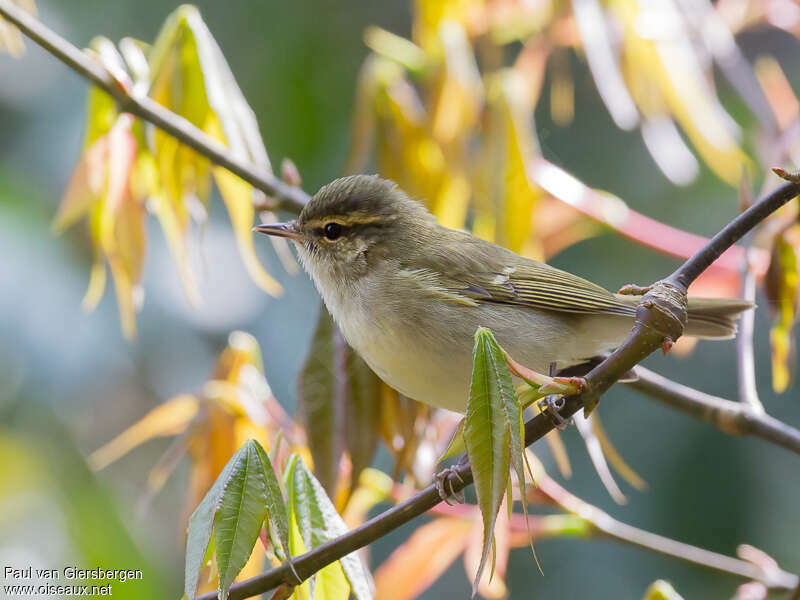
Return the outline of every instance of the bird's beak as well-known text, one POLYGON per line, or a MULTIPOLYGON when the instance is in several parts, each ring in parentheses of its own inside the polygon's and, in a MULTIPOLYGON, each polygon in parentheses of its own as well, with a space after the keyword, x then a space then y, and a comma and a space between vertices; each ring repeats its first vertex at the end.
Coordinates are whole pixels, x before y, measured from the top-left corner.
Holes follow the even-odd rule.
POLYGON ((270 235, 287 238, 294 240, 300 240, 300 233, 297 227, 297 221, 290 221, 285 223, 265 224, 261 224, 253 227, 253 231, 270 235))

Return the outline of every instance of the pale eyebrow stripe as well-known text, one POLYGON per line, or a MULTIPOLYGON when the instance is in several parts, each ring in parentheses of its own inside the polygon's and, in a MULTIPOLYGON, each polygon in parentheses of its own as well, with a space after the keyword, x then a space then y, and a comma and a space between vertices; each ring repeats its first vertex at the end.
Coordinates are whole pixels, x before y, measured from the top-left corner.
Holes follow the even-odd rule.
POLYGON ((363 225, 374 223, 380 221, 381 217, 376 215, 372 215, 362 212, 358 212, 345 215, 336 215, 313 219, 307 222, 306 226, 311 228, 324 227, 327 223, 334 222, 341 224, 342 226, 363 225))

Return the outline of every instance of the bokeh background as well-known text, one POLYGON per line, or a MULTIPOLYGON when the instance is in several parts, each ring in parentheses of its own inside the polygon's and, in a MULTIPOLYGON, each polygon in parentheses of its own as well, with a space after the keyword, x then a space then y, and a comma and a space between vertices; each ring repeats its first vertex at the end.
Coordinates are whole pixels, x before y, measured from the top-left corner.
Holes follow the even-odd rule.
MULTIPOLYGON (((203 236, 202 307, 191 309, 180 287, 161 232, 151 222, 144 285, 147 292, 136 341, 122 339, 113 294, 107 292, 98 310, 87 316, 80 308, 91 262, 91 249, 80 226, 56 238, 49 225, 81 148, 86 82, 30 42, 24 59, 0 58, 0 564, 57 567, 72 564, 144 569, 145 581, 120 586, 114 597, 178 598, 183 580, 182 502, 189 471, 185 464, 143 511, 139 502, 145 476, 169 442, 155 440, 98 474, 91 474, 83 458, 165 399, 204 382, 231 329, 250 331, 262 346, 267 377, 277 398, 291 411, 295 401, 295 377, 306 352, 320 305, 306 275, 286 276, 266 243, 258 245, 263 261, 287 288, 282 299, 269 298, 251 282, 237 253, 233 234, 218 201, 203 236)), ((756 440, 734 438, 618 386, 604 397, 602 411, 611 440, 650 486, 643 494, 625 487, 630 503, 617 507, 601 485, 573 428, 564 435, 573 464, 570 490, 630 524, 729 555, 745 541, 767 551, 788 571, 800 571, 799 457, 756 440)), ((256 113, 272 161, 292 157, 309 192, 343 173, 356 79, 367 50, 361 36, 370 23, 408 37, 412 20, 409 2, 303 0, 196 2, 256 113)), ((638 135, 617 130, 601 103, 585 63, 572 55, 576 118, 567 128, 552 124, 546 92, 534 116, 544 156, 593 187, 610 190, 638 211, 698 234, 711 235, 739 211, 737 193, 704 168, 693 185, 676 189, 656 168, 638 135)), ((686 598, 727 598, 740 580, 608 541, 552 540, 536 545, 545 575, 539 575, 527 549, 513 551, 508 576, 511 597, 566 598, 638 598, 655 578, 669 579, 686 598)), ((151 0, 37 2, 42 20, 81 47, 99 33, 115 40, 127 35, 151 41, 176 3, 151 0)), ((551 263, 614 289, 627 282, 650 282, 670 271, 678 262, 608 233, 582 242, 555 257, 551 263)), ((728 398, 737 397, 734 343, 701 343, 689 359, 653 356, 645 364, 685 383, 728 398)), ((760 309, 756 322, 756 366, 762 399, 774 417, 800 424, 800 400, 796 390, 776 397, 771 391, 766 313, 760 309)), ((748 58, 767 51, 778 57, 790 81, 800 85, 800 55, 796 38, 774 29, 757 29, 738 38, 748 58)), ((465 598, 470 592, 460 560, 423 598, 465 598)), ((413 530, 408 525, 373 546, 372 557, 378 563, 413 530)), ((719 95, 736 117, 749 118, 725 81, 720 81, 719 95)), ((557 473, 545 446, 536 449, 551 474, 557 473)))

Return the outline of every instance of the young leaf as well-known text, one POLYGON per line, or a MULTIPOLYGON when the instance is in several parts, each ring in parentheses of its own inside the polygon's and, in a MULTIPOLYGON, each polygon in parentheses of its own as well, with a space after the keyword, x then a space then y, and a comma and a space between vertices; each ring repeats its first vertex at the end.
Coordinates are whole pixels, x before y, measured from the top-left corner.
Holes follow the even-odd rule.
POLYGON ((228 482, 235 467, 241 460, 246 450, 243 446, 231 458, 224 468, 211 488, 191 516, 189 522, 186 549, 184 592, 188 600, 195 600, 199 575, 201 570, 207 559, 207 549, 211 540, 214 518, 228 482))
POLYGON ((287 510, 278 480, 271 460, 261 445, 256 442, 255 447, 261 466, 264 477, 267 512, 268 518, 277 531, 284 555, 291 561, 289 550, 289 528, 287 510))
POLYGON ((450 441, 444 453, 439 457, 438 462, 442 462, 447 459, 458 455, 466 451, 466 449, 463 434, 465 420, 461 419, 458 424, 456 429, 453 433, 450 441))
POLYGON ((251 440, 244 445, 239 460, 234 464, 217 509, 214 520, 215 551, 217 560, 219 597, 223 599, 227 597, 229 587, 249 558, 263 524, 267 509, 266 498, 266 488, 262 462, 256 449, 256 442, 251 440))
POLYGON ((382 384, 378 377, 355 351, 345 346, 348 395, 344 403, 345 418, 344 423, 344 439, 351 463, 350 490, 354 489, 362 472, 369 467, 376 449, 379 437, 382 384))
POLYGON ((193 600, 196 594, 198 577, 201 569, 211 556, 209 549, 213 530, 213 544, 218 570, 218 586, 220 599, 226 598, 231 584, 248 561, 267 514, 277 530, 284 552, 288 553, 288 523, 286 509, 275 473, 266 453, 258 442, 252 439, 244 443, 229 461, 207 494, 190 518, 187 545, 185 580, 185 592, 188 599, 193 600))
MULTIPOLYGON (((336 511, 322 486, 297 455, 292 455, 288 460, 284 475, 288 498, 288 508, 290 521, 297 529, 303 547, 307 550, 317 547, 329 540, 344 534, 348 531, 346 524, 336 511)), ((370 600, 372 596, 372 583, 357 554, 349 554, 338 561, 354 596, 359 600, 370 600)), ((335 570, 326 574, 321 582, 318 578, 319 573, 315 577, 312 585, 324 584, 323 592, 329 592, 335 589, 335 570)), ((312 595, 316 598, 317 592, 312 590, 312 595)), ((346 595, 337 597, 346 600, 346 595)))
POLYGON ((770 332, 770 339, 772 354, 772 369, 773 389, 778 393, 784 392, 789 386, 793 377, 793 363, 796 350, 792 333, 798 312, 798 290, 800 290, 800 263, 795 249, 787 240, 784 233, 775 237, 770 265, 765 280, 765 289, 773 317, 773 323, 770 332))
POLYGON ((473 371, 463 435, 474 477, 477 497, 483 520, 483 550, 473 585, 473 596, 477 591, 477 587, 491 548, 494 526, 506 488, 513 453, 518 455, 513 458, 514 468, 520 478, 520 482, 524 482, 524 473, 522 469, 522 419, 521 410, 506 362, 505 355, 490 331, 484 328, 476 330, 473 357, 473 371))
POLYGON ((307 431, 308 443, 313 459, 315 471, 324 488, 333 496, 335 488, 343 445, 340 408, 337 404, 337 379, 344 378, 344 373, 340 367, 343 357, 338 355, 342 348, 337 348, 335 336, 336 329, 332 319, 325 307, 321 305, 320 312, 308 356, 298 377, 298 399, 303 411, 307 431))

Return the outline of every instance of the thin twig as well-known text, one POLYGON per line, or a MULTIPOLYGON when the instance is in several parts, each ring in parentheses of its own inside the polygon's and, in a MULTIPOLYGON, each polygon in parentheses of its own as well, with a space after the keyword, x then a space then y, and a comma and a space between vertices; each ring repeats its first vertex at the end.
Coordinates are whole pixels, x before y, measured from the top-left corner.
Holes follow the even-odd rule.
MULTIPOLYGON (((752 562, 707 550, 650 532, 617 520, 601 509, 577 497, 543 472, 536 471, 536 486, 528 488, 528 501, 554 503, 566 512, 576 516, 591 526, 580 534, 581 539, 596 537, 612 539, 621 543, 636 546, 660 554, 747 579, 761 582, 774 591, 791 590, 798 582, 798 576, 782 570, 765 571, 752 562)), ((525 537, 528 532, 537 540, 559 536, 558 530, 547 526, 547 520, 554 515, 530 515, 526 518, 521 513, 513 513, 510 522, 511 531, 525 537)), ((473 504, 447 506, 439 505, 429 512, 442 517, 473 519, 480 514, 477 506, 473 504)), ((404 485, 396 485, 392 497, 408 497, 409 490, 404 485)))
MULTIPOLYGON (((754 348, 754 336, 755 310, 749 310, 742 314, 739 321, 739 329, 736 342, 737 346, 737 371, 740 400, 756 412, 765 413, 764 407, 759 397, 756 384, 754 348)), ((755 304, 756 286, 756 276, 752 264, 752 244, 748 249, 745 256, 742 277, 742 298, 755 304)))
POLYGON ((637 365, 633 371, 639 376, 637 381, 626 382, 630 387, 699 419, 714 425, 723 431, 730 434, 757 437, 800 454, 800 431, 764 413, 753 409, 750 405, 732 401, 714 396, 677 383, 643 367, 637 365))
POLYGON ((740 214, 720 231, 668 278, 671 283, 680 285, 685 289, 727 249, 773 212, 797 196, 800 191, 800 184, 792 182, 787 182, 778 187, 758 202, 740 214))
POLYGON ((207 135, 187 120, 172 112, 148 97, 135 97, 99 62, 50 29, 33 16, 9 0, 0 0, 0 15, 16 26, 35 42, 75 71, 115 98, 121 111, 133 114, 153 124, 217 164, 226 168, 275 200, 270 209, 281 209, 299 213, 310 197, 301 189, 287 184, 272 174, 236 158, 223 144, 207 135))
POLYGON ((713 569, 749 579, 760 581, 773 590, 788 590, 798 584, 798 576, 781 570, 765 572, 753 563, 717 553, 668 538, 633 526, 615 519, 597 507, 588 503, 574 495, 545 474, 537 478, 536 492, 545 496, 567 511, 591 523, 598 532, 610 538, 658 553, 667 555, 713 569))

